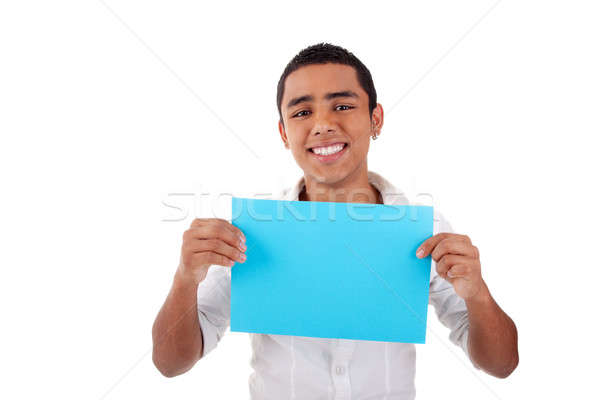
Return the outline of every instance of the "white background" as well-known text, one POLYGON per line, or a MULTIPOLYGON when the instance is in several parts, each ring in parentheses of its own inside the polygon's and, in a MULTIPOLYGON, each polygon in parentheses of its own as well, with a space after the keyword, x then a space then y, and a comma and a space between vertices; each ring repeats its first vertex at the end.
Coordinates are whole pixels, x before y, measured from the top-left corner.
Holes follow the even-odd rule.
POLYGON ((597 305, 598 169, 596 138, 599 134, 600 74, 598 8, 593 1, 423 1, 398 4, 358 2, 304 2, 264 4, 253 2, 135 1, 4 1, 0 6, 0 156, 1 184, 0 299, 2 307, 0 396, 4 398, 149 399, 248 398, 250 346, 248 334, 227 332, 217 348, 185 375, 164 379, 151 362, 151 325, 167 293, 178 261, 182 234, 194 217, 208 213, 200 194, 229 190, 238 193, 267 191, 296 180, 301 173, 277 133, 276 84, 286 63, 302 48, 324 40, 348 48, 366 64, 373 76, 385 119, 380 139, 372 143, 368 165, 411 195, 427 192, 458 232, 468 234, 481 251, 482 273, 499 305, 515 320, 519 330, 520 366, 507 380, 497 380, 471 368, 458 348, 451 346, 445 329, 430 311, 430 327, 442 340, 428 333, 427 345, 418 345, 417 398, 516 399, 532 396, 589 398, 596 389, 598 352, 596 322, 597 305), (180 211, 163 205, 179 203, 180 211), (194 193, 174 198, 170 193, 194 193))

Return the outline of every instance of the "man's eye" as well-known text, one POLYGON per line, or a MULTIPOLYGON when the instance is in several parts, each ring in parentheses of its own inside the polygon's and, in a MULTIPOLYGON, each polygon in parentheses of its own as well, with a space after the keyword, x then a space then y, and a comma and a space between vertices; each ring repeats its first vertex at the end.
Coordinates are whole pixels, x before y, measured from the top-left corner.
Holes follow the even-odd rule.
POLYGON ((346 107, 346 110, 353 109, 354 107, 346 105, 340 105, 336 107, 336 109, 340 107, 346 107))
POLYGON ((306 113, 309 111, 304 110, 302 111, 301 111, 297 113, 294 115, 293 116, 293 117, 304 116, 300 114, 304 113, 306 113))

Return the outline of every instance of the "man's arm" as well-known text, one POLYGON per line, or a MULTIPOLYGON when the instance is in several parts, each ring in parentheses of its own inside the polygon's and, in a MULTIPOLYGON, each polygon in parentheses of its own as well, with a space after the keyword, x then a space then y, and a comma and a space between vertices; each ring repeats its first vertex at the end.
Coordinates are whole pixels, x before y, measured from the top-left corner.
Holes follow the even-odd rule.
POLYGON ((486 284, 484 282, 479 292, 471 298, 465 300, 468 312, 469 326, 468 348, 470 357, 475 364, 488 373, 499 378, 506 378, 514 371, 519 363, 517 330, 513 321, 498 305, 492 297, 486 284))
POLYGON ((181 254, 181 262, 175 274, 170 292, 156 318, 152 328, 153 344, 153 361, 158 370, 166 377, 173 377, 184 373, 193 367, 198 360, 215 348, 229 323, 230 280, 228 272, 235 262, 245 262, 245 237, 241 231, 226 220, 214 218, 195 219, 188 230, 184 232, 181 254))
POLYGON ((184 373, 191 369, 201 357, 203 352, 203 340, 197 310, 197 285, 193 280, 181 278, 179 268, 173 280, 173 284, 167 297, 155 320, 152 330, 153 344, 153 361, 158 370, 166 377, 173 377, 184 373))
MULTIPOLYGON (((468 321, 468 341, 466 345, 470 359, 477 367, 498 378, 504 378, 510 375, 517 366, 519 362, 517 340, 517 332, 515 324, 500 308, 492 298, 488 288, 481 276, 481 267, 479 259, 479 250, 471 242, 469 236, 446 232, 441 232, 424 241, 417 251, 417 257, 422 258, 430 255, 436 263, 436 273, 444 280, 451 284, 457 296, 464 299, 468 321)), ((440 301, 434 298, 434 304, 440 301)), ((464 339, 460 338, 464 347, 464 339)), ((462 326, 467 322, 463 321, 462 326)))

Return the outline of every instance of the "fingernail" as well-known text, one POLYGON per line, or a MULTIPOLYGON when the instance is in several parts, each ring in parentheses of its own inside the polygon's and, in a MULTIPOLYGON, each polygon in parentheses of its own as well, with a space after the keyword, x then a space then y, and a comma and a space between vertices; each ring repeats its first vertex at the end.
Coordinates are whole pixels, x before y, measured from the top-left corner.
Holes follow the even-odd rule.
POLYGON ((242 262, 246 260, 246 256, 245 254, 241 254, 240 257, 240 258, 242 262))
POLYGON ((453 274, 449 271, 448 270, 447 276, 451 278, 453 277, 453 274))
POLYGON ((417 257, 420 258, 422 257, 424 253, 423 249, 420 248, 420 250, 419 248, 416 254, 417 257))
POLYGON ((245 251, 247 248, 245 244, 241 243, 240 244, 240 249, 243 251, 245 251))

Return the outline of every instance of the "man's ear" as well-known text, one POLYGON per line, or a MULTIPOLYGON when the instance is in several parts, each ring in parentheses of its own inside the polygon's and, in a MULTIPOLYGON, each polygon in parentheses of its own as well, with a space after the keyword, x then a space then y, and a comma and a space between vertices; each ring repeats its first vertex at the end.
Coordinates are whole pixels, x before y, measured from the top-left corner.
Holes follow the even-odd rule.
POLYGON ((372 116, 372 120, 373 130, 379 134, 381 131, 383 124, 383 109, 380 103, 377 103, 376 107, 373 110, 372 116))
POLYGON ((283 141, 286 148, 286 149, 290 149, 288 140, 283 123, 280 121, 279 120, 278 125, 280 135, 283 141))

